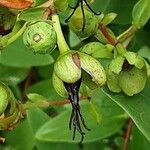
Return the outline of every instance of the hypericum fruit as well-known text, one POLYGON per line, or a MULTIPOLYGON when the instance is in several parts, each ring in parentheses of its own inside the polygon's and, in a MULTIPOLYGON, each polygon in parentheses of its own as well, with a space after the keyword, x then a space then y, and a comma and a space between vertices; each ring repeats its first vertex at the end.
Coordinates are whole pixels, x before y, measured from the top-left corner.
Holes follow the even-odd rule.
POLYGON ((68 51, 70 52, 63 53, 57 60, 54 66, 53 80, 53 84, 55 89, 60 95, 66 97, 67 95, 69 100, 72 105, 72 111, 70 119, 69 126, 70 130, 73 126, 73 139, 75 139, 75 136, 76 130, 80 133, 81 137, 81 142, 83 141, 84 137, 84 133, 80 124, 80 122, 81 122, 84 128, 88 130, 90 130, 86 125, 80 109, 79 100, 79 91, 82 80, 83 78, 84 80, 83 72, 85 72, 89 75, 91 80, 97 85, 101 86, 105 84, 106 80, 106 77, 105 72, 102 66, 99 61, 92 57, 84 53, 79 52, 75 51, 68 51))
POLYGON ((13 94, 8 86, 1 82, 0 83, 0 115, 5 112, 6 109, 9 103, 15 99, 13 94))
MULTIPOLYGON (((94 58, 93 57, 81 52, 72 51, 61 55, 57 60, 54 66, 53 81, 53 83, 54 87, 58 94, 64 97, 66 97, 67 93, 66 91, 63 83, 69 83, 69 84, 77 82, 78 80, 82 78, 84 82, 84 75, 87 74, 89 78, 90 82, 95 84, 98 86, 103 86, 106 82, 106 76, 105 71, 103 67, 100 63, 99 61, 94 58)), ((91 88, 90 86, 89 88, 91 88)))
POLYGON ((82 27, 82 33, 84 31, 85 27, 85 23, 86 19, 85 15, 84 4, 94 15, 98 15, 102 14, 98 12, 97 14, 92 8, 91 8, 89 3, 92 1, 87 0, 89 1, 85 0, 77 0, 76 4, 73 8, 71 5, 70 8, 74 9, 73 10, 69 17, 66 19, 66 22, 69 21, 69 20, 74 14, 76 10, 79 6, 81 6, 82 16, 83 20, 82 18, 83 22, 82 27))
POLYGON ((107 71, 107 85, 110 90, 110 91, 118 93, 122 91, 129 96, 132 96, 139 93, 144 89, 147 79, 149 75, 149 64, 139 55, 133 52, 126 52, 121 56, 119 56, 112 60, 107 71))
POLYGON ((8 86, 1 82, 0 83, 0 130, 4 130, 7 129, 18 121, 20 115, 19 110, 18 103, 14 96, 14 95, 11 90, 8 86))
POLYGON ((67 9, 68 5, 68 0, 54 0, 54 6, 57 11, 65 11, 67 9))
POLYGON ((82 39, 84 39, 88 38, 88 37, 96 32, 98 28, 99 18, 100 17, 96 16, 91 12, 84 7, 85 17, 85 22, 83 22, 82 15, 82 9, 81 11, 80 7, 78 7, 73 15, 70 19, 68 23, 69 26, 74 33, 82 39), (85 23, 84 27, 84 31, 83 28, 83 23, 85 23))
POLYGON ((57 40, 56 33, 52 25, 46 22, 42 21, 38 21, 38 22, 31 23, 27 28, 24 33, 23 36, 23 40, 25 45, 35 53, 43 54, 50 53, 55 47, 57 40))
POLYGON ((133 95, 138 93, 142 91, 144 89, 147 79, 146 69, 139 69, 135 67, 132 67, 134 68, 127 70, 129 71, 121 71, 120 75, 119 76, 119 85, 124 93, 130 96, 134 96, 133 95))

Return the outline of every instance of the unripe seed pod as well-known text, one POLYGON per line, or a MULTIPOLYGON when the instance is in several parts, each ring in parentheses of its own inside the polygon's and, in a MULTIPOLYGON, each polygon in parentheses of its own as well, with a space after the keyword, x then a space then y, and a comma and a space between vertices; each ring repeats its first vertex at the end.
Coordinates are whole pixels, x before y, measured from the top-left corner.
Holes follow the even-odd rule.
POLYGON ((146 69, 139 69, 135 67, 133 67, 133 68, 127 71, 121 71, 120 75, 119 76, 119 84, 123 92, 130 96, 134 96, 133 95, 138 93, 142 91, 144 89, 147 79, 147 74, 146 69))
POLYGON ((60 0, 62 1, 58 0, 54 0, 54 5, 56 10, 57 9, 59 11, 65 11, 67 9, 68 5, 68 0, 60 0))
POLYGON ((78 7, 73 15, 70 19, 68 23, 69 26, 72 30, 74 32, 82 39, 84 39, 88 38, 88 37, 96 32, 98 28, 98 24, 99 20, 97 15, 96 17, 92 12, 88 11, 85 7, 84 9, 85 15, 85 26, 84 31, 82 31, 83 25, 83 15, 80 7, 78 7))
POLYGON ((56 34, 55 30, 54 30, 53 26, 46 22, 42 21, 38 21, 38 22, 31 23, 27 28, 24 33, 23 36, 23 41, 25 45, 35 53, 43 54, 50 53, 55 47, 57 41, 56 34))
POLYGON ((99 42, 89 42, 89 43, 85 45, 81 48, 81 52, 87 53, 88 54, 95 58, 112 58, 113 55, 112 54, 113 46, 109 45, 108 47, 108 45, 104 45, 99 42))
POLYGON ((67 83, 73 83, 80 79, 81 77, 81 67, 78 67, 73 60, 73 55, 78 53, 74 52, 76 53, 71 52, 67 52, 67 53, 61 55, 56 62, 54 66, 54 69, 56 74, 60 79, 61 77, 61 80, 67 83))
POLYGON ((6 109, 11 100, 15 99, 14 98, 14 95, 13 94, 9 88, 9 87, 4 84, 1 82, 0 83, 0 115, 5 112, 6 109))
POLYGON ((110 70, 109 69, 106 71, 107 77, 107 85, 110 91, 117 93, 121 92, 121 89, 119 85, 119 76, 120 75, 116 74, 110 70))
POLYGON ((92 78, 92 81, 101 86, 103 86, 106 82, 106 76, 105 71, 103 67, 100 63, 99 61, 98 61, 94 58, 88 55, 83 53, 79 53, 81 62, 81 68, 87 72, 92 78))
MULTIPOLYGON (((86 72, 90 77, 90 81, 98 86, 103 86, 106 82, 106 76, 104 68, 102 66, 99 61, 92 57, 84 53, 79 52, 75 51, 71 51, 61 55, 57 60, 54 66, 53 81, 53 83, 54 87, 58 94, 65 97, 67 95, 67 91, 65 90, 64 83, 71 84, 78 82, 82 77, 84 81, 84 72, 86 72)), ((91 87, 91 84, 90 85, 91 87)))
POLYGON ((117 14, 115 13, 109 13, 105 15, 101 23, 102 24, 106 26, 112 22, 117 16, 117 14))
POLYGON ((55 71, 54 70, 52 79, 54 88, 59 95, 63 97, 67 97, 68 94, 67 93, 66 89, 65 89, 63 81, 56 75, 55 71))

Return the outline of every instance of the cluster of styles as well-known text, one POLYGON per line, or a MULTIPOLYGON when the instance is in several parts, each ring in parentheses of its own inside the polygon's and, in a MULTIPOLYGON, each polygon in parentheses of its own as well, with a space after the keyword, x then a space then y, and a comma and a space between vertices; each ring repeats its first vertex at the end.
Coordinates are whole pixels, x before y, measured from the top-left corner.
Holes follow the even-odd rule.
MULTIPOLYGON (((106 31, 111 37, 115 39, 115 36, 109 28, 105 27, 112 22, 117 15, 114 13, 105 14, 96 13, 90 6, 91 1, 81 0, 77 0, 75 6, 70 6, 66 0, 58 1, 60 0, 55 0, 52 6, 55 11, 46 19, 39 19, 25 23, 23 32, 23 41, 26 47, 35 54, 50 54, 57 46, 60 51, 60 54, 54 65, 54 69, 52 78, 54 87, 58 94, 69 99, 72 106, 72 110, 70 118, 69 127, 71 130, 73 127, 73 139, 75 139, 75 134, 77 130, 81 135, 81 142, 82 142, 85 134, 82 129, 81 124, 85 129, 90 130, 87 126, 80 110, 79 100, 80 86, 86 86, 86 88, 92 89, 106 85, 112 93, 113 92, 117 93, 124 92, 127 96, 132 96, 141 92, 144 88, 148 77, 150 73, 149 65, 144 58, 136 53, 127 50, 125 46, 120 42, 117 41, 115 44, 110 43, 101 29, 102 28, 106 29, 106 31), (69 12, 66 20, 66 24, 79 38, 82 41, 92 36, 95 38, 95 41, 84 45, 77 50, 70 49, 68 46, 62 45, 64 43, 62 35, 60 35, 60 25, 57 19, 57 12, 62 12, 69 12), (110 63, 105 64, 105 60, 110 63), (66 48, 65 51, 62 47, 66 48)), ((0 12, 0 17, 3 16, 3 22, 0 22, 0 34, 2 37, 0 43, 0 48, 2 48, 10 43, 12 35, 15 35, 22 31, 22 27, 18 32, 17 28, 21 21, 16 23, 17 17, 13 12, 5 11, 5 13, 0 12), (8 16, 12 19, 11 24, 9 22, 8 16)), ((4 98, 4 102, 0 101, 0 116, 4 113, 8 105, 13 105, 13 109, 9 110, 10 115, 6 115, 9 117, 19 117, 17 103, 12 93, 8 87, 2 83, 0 83, 0 100, 4 98)))

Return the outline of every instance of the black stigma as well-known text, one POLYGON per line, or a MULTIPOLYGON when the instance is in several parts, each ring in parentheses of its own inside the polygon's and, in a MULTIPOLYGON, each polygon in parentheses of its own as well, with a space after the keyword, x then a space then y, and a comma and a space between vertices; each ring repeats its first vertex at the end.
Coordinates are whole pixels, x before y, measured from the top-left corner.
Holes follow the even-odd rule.
POLYGON ((86 125, 83 117, 81 113, 79 102, 79 90, 81 83, 82 79, 79 79, 77 82, 73 83, 65 83, 64 81, 64 85, 68 93, 68 98, 70 101, 72 105, 72 110, 70 118, 69 125, 70 130, 71 130, 73 125, 73 141, 75 138, 76 131, 78 131, 81 135, 81 140, 80 142, 81 144, 84 138, 85 133, 83 132, 81 128, 80 122, 80 120, 82 124, 85 129, 90 130, 86 125))
POLYGON ((91 12, 95 15, 100 15, 101 13, 100 12, 96 13, 90 6, 87 1, 88 0, 77 0, 77 2, 75 6, 73 7, 69 5, 70 8, 73 9, 72 13, 70 15, 65 21, 66 22, 68 22, 71 17, 72 17, 79 5, 81 5, 81 8, 83 17, 83 21, 82 32, 84 32, 85 26, 85 15, 83 3, 84 1, 86 5, 91 12))

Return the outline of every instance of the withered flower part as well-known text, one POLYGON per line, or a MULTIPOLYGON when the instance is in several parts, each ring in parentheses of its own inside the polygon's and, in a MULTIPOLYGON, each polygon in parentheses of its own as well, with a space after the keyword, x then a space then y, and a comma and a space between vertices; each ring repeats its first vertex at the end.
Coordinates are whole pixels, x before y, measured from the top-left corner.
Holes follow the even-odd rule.
POLYGON ((72 112, 70 118, 69 127, 71 131, 73 125, 73 140, 75 139, 76 129, 81 135, 81 139, 80 143, 82 142, 84 138, 84 134, 85 134, 82 130, 80 123, 81 120, 82 124, 86 130, 87 129, 89 132, 90 130, 85 123, 84 119, 81 112, 79 102, 79 90, 81 83, 82 79, 80 78, 79 80, 74 83, 68 83, 64 82, 64 85, 68 93, 68 98, 70 101, 72 105, 72 112))

